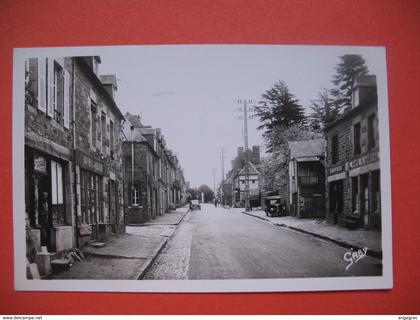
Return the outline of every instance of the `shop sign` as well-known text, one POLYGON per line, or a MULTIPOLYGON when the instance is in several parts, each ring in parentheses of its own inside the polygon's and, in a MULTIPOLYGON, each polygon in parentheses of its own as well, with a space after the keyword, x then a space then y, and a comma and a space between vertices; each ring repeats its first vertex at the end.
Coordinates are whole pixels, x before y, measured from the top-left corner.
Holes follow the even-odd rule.
POLYGON ((35 171, 47 174, 47 162, 45 158, 40 156, 34 156, 34 169, 35 171))
POLYGON ((337 165, 329 168, 328 173, 329 171, 329 175, 332 175, 343 172, 344 170, 343 165, 341 164, 339 165, 337 165))
POLYGON ((378 152, 374 152, 376 153, 371 153, 361 157, 355 160, 349 162, 349 168, 351 169, 359 167, 379 160, 379 156, 378 152))
POLYGON ((91 158, 85 155, 79 151, 76 151, 76 159, 78 164, 83 168, 87 170, 93 171, 102 175, 104 171, 104 167, 102 163, 91 158))

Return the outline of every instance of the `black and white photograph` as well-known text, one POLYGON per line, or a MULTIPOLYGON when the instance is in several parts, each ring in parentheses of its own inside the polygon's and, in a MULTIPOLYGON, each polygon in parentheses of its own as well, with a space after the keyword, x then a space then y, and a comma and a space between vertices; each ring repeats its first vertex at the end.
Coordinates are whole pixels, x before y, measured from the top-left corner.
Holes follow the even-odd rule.
POLYGON ((391 188, 386 56, 385 47, 352 46, 277 45, 141 45, 135 46, 36 48, 19 48, 14 51, 13 103, 13 169, 15 289, 25 291, 222 292, 254 292, 389 289, 393 286, 392 265, 391 188))

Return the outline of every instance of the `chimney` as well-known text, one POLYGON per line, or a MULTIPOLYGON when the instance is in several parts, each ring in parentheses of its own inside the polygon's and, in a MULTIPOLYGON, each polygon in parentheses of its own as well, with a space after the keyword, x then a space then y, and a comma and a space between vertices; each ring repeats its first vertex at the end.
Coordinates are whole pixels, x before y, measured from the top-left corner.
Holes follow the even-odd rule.
POLYGON ((366 76, 360 76, 356 77, 354 82, 352 96, 352 108, 356 107, 362 104, 369 98, 376 93, 377 88, 376 83, 376 75, 368 75, 366 76))
POLYGON ((114 100, 115 98, 115 94, 118 89, 117 86, 117 82, 116 75, 112 74, 110 75, 103 75, 99 76, 100 80, 104 87, 111 96, 114 100))

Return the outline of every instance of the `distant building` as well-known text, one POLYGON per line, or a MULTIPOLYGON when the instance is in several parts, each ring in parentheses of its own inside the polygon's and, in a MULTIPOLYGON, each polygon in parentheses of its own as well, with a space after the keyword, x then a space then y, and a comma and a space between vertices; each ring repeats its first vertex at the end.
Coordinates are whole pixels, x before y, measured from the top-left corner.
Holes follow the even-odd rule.
POLYGON ((290 215, 302 218, 325 217, 325 169, 324 165, 325 151, 325 140, 319 139, 320 140, 288 141, 289 155, 289 160, 288 179, 289 183, 288 194, 288 198, 290 215))
POLYGON ((260 206, 260 171, 259 171, 261 163, 260 154, 260 146, 254 146, 246 152, 245 152, 243 147, 238 147, 238 154, 232 161, 232 168, 227 175, 227 179, 224 183, 224 191, 226 190, 227 194, 231 195, 232 206, 245 206, 246 194, 245 196, 246 182, 246 166, 245 168, 247 157, 249 162, 248 166, 249 170, 248 174, 249 178, 249 193, 251 206, 255 207, 260 206), (229 188, 231 188, 231 192, 229 192, 229 188))
POLYGON ((330 223, 358 227, 380 229, 381 223, 381 207, 379 145, 378 106, 376 80, 375 76, 356 77, 353 90, 353 106, 325 129, 327 141, 327 218, 330 223))
POLYGON ((126 220, 127 224, 138 224, 147 221, 185 204, 187 200, 186 193, 186 184, 183 173, 176 156, 171 150, 167 149, 165 140, 160 129, 153 128, 142 123, 139 116, 127 113, 123 131, 127 141, 123 145, 123 156, 125 180, 126 220))

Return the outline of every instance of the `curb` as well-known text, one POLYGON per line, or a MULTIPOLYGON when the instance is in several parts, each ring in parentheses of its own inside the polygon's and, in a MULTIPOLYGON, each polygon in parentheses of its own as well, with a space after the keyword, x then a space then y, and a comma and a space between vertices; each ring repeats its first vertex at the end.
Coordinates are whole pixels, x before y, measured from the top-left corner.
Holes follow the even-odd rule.
MULTIPOLYGON (((242 213, 251 216, 268 222, 274 225, 286 228, 303 233, 319 238, 325 240, 335 243, 343 247, 356 250, 356 251, 363 248, 361 247, 356 245, 352 245, 344 241, 342 241, 326 236, 295 227, 291 226, 288 226, 282 223, 277 223, 273 222, 270 220, 263 217, 252 214, 248 212, 242 211, 242 213)), ((382 259, 382 251, 372 250, 373 249, 368 249, 366 255, 373 257, 373 258, 382 259)))
POLYGON ((166 245, 168 241, 168 239, 165 239, 162 243, 155 251, 152 256, 153 257, 148 258, 143 265, 136 274, 134 278, 136 280, 142 280, 142 279, 153 263, 156 258, 162 250, 166 245))
POLYGON ((152 223, 148 222, 140 224, 129 224, 126 226, 138 226, 136 227, 151 226, 163 225, 172 226, 170 225, 174 226, 179 225, 184 218, 186 214, 191 210, 188 207, 187 211, 184 212, 182 216, 178 221, 179 222, 173 223, 152 223))

